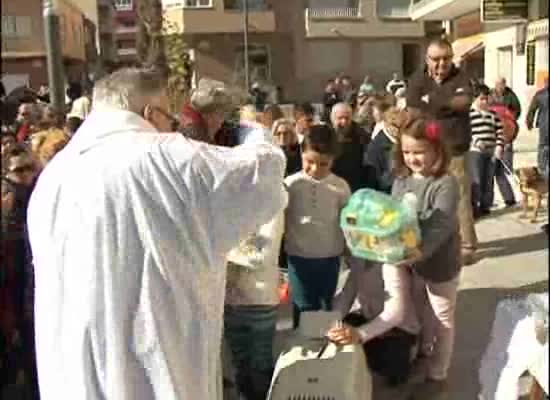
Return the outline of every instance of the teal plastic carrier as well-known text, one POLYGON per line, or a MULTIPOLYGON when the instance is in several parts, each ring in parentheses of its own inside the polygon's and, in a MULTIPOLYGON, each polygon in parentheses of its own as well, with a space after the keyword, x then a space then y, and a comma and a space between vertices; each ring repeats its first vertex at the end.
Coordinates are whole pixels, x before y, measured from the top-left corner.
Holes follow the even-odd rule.
POLYGON ((401 202, 384 193, 369 189, 362 189, 355 192, 351 197, 348 203, 341 212, 340 223, 346 239, 347 244, 353 256, 383 263, 395 263, 403 260, 406 254, 406 250, 418 247, 420 243, 421 237, 417 219, 416 204, 416 196, 411 193, 406 194, 401 202))

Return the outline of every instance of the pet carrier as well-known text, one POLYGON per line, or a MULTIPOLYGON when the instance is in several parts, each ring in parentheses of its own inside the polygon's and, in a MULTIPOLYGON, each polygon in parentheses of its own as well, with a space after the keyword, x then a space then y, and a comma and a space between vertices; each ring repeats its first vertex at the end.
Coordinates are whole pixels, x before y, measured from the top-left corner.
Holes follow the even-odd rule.
POLYGON ((339 314, 330 312, 303 312, 300 319, 300 327, 296 333, 295 337, 291 339, 287 350, 282 352, 277 361, 269 393, 268 400, 372 400, 372 377, 368 369, 364 352, 361 345, 354 345, 338 346, 329 342, 324 338, 324 334, 335 320, 339 319, 339 314))

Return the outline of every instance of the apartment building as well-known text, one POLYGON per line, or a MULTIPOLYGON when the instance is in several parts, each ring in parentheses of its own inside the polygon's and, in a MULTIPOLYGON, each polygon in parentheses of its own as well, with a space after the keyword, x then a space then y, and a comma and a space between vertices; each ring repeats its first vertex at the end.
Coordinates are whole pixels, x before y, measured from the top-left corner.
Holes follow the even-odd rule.
MULTIPOLYGON (((408 14, 410 0, 248 0, 249 16, 249 64, 251 80, 268 82, 280 87, 286 101, 320 100, 325 81, 329 78, 341 73, 349 74, 358 85, 367 73, 377 85, 381 86, 390 79, 393 71, 407 77, 419 63, 426 34, 424 23, 411 21, 408 14)), ((244 74, 243 17, 243 0, 162 0, 166 18, 174 27, 173 34, 183 34, 191 49, 197 77, 207 76, 235 83, 242 83, 244 74)))
POLYGON ((99 59, 100 59, 97 72, 99 76, 113 68, 117 61, 117 52, 115 39, 116 31, 116 10, 112 0, 97 0, 97 10, 98 18, 97 33, 99 46, 99 59))
POLYGON ((543 85, 544 79, 548 77, 549 60, 548 45, 549 41, 548 0, 527 0, 510 2, 503 0, 415 0, 411 8, 411 17, 416 20, 446 20, 449 37, 454 40, 453 46, 457 62, 461 63, 473 77, 481 78, 491 87, 498 77, 504 77, 519 97, 525 111, 534 93, 543 85))
POLYGON ((128 65, 134 65, 137 60, 137 47, 136 43, 137 39, 138 24, 137 5, 137 0, 114 0, 115 14, 115 20, 114 39, 117 63, 119 66, 128 65))
POLYGON ((410 21, 409 12, 409 0, 403 0, 310 0, 305 3, 306 7, 298 18, 304 18, 301 25, 297 19, 296 24, 303 27, 303 31, 295 35, 296 55, 296 74, 301 85, 299 89, 310 96, 319 93, 327 79, 339 73, 347 73, 357 83, 361 82, 365 75, 369 75, 376 87, 383 88, 394 72, 404 77, 410 76, 420 64, 426 33, 424 23, 410 21))
MULTIPOLYGON (((2 51, 1 58, 2 80, 8 91, 16 86, 27 85, 36 88, 47 83, 46 51, 44 39, 44 28, 41 2, 34 0, 1 0, 2 10, 2 51)), ((86 77, 86 44, 90 40, 85 37, 92 32, 82 11, 71 0, 59 0, 59 18, 63 60, 67 81, 78 81, 86 77)))

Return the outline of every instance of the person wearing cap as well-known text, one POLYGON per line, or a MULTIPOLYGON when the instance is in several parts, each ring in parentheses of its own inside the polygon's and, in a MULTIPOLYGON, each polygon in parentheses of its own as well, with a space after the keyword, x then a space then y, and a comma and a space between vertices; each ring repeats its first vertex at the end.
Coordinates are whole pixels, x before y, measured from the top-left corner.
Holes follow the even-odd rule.
MULTIPOLYGON (((166 77, 150 69, 123 68, 95 83, 93 109, 68 145, 50 161, 40 176, 31 198, 28 214, 29 233, 36 275, 36 343, 40 396, 42 400, 74 399, 85 400, 173 400, 188 399, 217 400, 222 398, 220 357, 226 275, 226 254, 259 226, 269 221, 285 207, 286 197, 282 182, 285 166, 284 154, 276 145, 245 137, 243 144, 231 149, 200 143, 169 131, 174 118, 167 111, 169 103, 166 77)), ((214 117, 205 121, 206 134, 218 131, 223 119, 213 104, 196 98, 192 101, 214 117)), ((209 100, 218 99, 218 87, 205 90, 209 100)))
POLYGON ((197 88, 192 92, 190 101, 183 106, 180 117, 178 131, 188 138, 199 141, 211 144, 215 144, 215 136, 225 120, 225 114, 233 110, 234 103, 232 94, 223 82, 218 81, 207 78, 204 78, 199 81, 197 88))

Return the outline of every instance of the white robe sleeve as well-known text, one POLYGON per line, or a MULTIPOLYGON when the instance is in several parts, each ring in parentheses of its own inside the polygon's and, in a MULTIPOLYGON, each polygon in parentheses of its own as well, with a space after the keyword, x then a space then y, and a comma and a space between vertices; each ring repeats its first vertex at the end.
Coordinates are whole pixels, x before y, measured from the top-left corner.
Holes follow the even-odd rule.
POLYGON ((247 144, 228 149, 211 146, 204 146, 201 150, 201 158, 197 172, 202 176, 203 182, 206 187, 207 196, 204 200, 210 211, 210 223, 217 250, 226 253, 248 235, 273 218, 275 214, 286 207, 288 199, 283 183, 284 172, 286 167, 286 160, 284 154, 278 147, 265 143, 258 144, 247 144))

